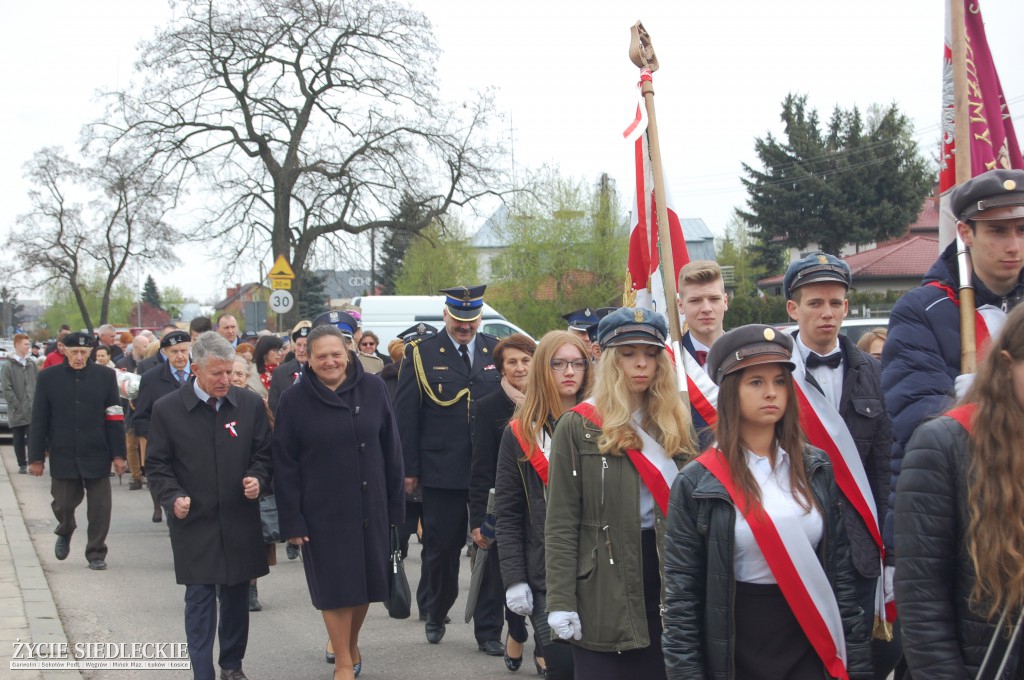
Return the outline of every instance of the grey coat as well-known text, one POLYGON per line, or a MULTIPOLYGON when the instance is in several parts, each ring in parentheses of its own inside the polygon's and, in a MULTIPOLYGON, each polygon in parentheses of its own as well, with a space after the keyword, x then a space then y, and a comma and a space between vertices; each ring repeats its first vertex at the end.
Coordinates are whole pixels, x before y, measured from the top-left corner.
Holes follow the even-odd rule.
POLYGON ((0 383, 3 395, 8 405, 8 419, 10 428, 26 426, 31 423, 32 403, 36 389, 38 370, 36 363, 32 358, 28 357, 25 365, 12 358, 7 359, 0 374, 0 383))

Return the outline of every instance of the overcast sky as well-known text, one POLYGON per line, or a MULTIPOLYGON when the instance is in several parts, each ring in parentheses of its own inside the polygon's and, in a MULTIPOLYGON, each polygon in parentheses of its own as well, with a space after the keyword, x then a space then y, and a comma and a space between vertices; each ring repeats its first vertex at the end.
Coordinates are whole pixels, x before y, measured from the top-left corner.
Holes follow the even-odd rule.
MULTIPOLYGON (((419 0, 411 4, 431 17, 443 56, 438 68, 446 97, 461 100, 474 88, 495 86, 518 171, 550 162, 566 173, 593 182, 604 171, 616 179, 625 204, 631 202, 631 152, 620 136, 635 111, 637 70, 627 59, 628 27, 640 18, 651 35, 661 66, 654 79, 665 169, 679 214, 703 219, 714 232, 722 233, 734 208, 744 204, 745 194, 739 180, 742 162, 754 163, 753 140, 769 131, 780 133, 780 103, 788 92, 805 93, 826 120, 832 108, 894 103, 915 122, 916 138, 930 158, 938 142, 944 9, 940 0, 903 0, 881 3, 821 0, 681 2, 634 3, 568 0, 495 3, 461 0, 419 0)), ((0 118, 7 137, 0 167, 4 198, 0 205, 0 238, 4 238, 27 207, 23 164, 42 146, 76 147, 81 126, 101 113, 94 91, 124 86, 131 76, 136 45, 172 16, 165 0, 107 0, 95 3, 53 0, 46 2, 5 3, 5 38, 0 44, 7 94, 0 118)), ((990 46, 1020 139, 1024 137, 1024 1, 985 0, 982 4, 990 46)), ((174 284, 201 301, 222 297, 225 282, 215 263, 204 262, 202 245, 182 244, 186 265, 173 272, 151 272, 161 286, 174 284)))

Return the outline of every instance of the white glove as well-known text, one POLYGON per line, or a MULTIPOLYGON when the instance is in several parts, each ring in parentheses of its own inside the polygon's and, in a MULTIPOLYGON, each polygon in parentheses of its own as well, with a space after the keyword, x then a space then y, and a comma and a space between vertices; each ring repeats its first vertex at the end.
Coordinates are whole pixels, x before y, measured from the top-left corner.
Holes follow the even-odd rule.
POLYGON ((892 602, 894 599, 894 578, 895 566, 885 566, 883 570, 885 602, 892 602))
POLYGON ((958 375, 955 379, 954 385, 955 387, 955 395, 958 400, 962 399, 973 384, 975 374, 971 373, 958 375))
POLYGON ((583 637, 579 615, 575 612, 557 611, 549 612, 548 619, 549 628, 561 639, 566 640, 572 639, 579 640, 583 637))
POLYGON ((533 613, 533 599, 532 590, 526 582, 520 582, 507 588, 506 593, 506 602, 508 609, 521 616, 527 616, 533 613))

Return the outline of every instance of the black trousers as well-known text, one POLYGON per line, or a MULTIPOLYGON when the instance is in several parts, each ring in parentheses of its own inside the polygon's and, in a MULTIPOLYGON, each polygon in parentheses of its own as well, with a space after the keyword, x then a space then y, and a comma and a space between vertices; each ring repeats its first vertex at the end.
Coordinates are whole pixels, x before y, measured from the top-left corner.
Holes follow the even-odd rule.
POLYGON ((466 530, 468 519, 468 491, 464 489, 445 489, 423 486, 423 510, 424 540, 423 563, 427 582, 426 605, 426 615, 428 620, 442 623, 458 596, 458 579, 461 555, 465 546, 466 530))
POLYGON ((87 496, 87 542, 85 554, 87 560, 104 559, 107 553, 106 539, 110 525, 112 502, 110 479, 105 476, 100 478, 90 479, 79 478, 67 479, 51 478, 52 510, 58 522, 54 534, 71 537, 77 527, 75 510, 87 496))
POLYGON ((13 441, 13 446, 17 463, 19 468, 27 466, 26 448, 29 435, 29 425, 10 427, 12 433, 13 441))
POLYGON ((241 669, 246 650, 249 625, 248 594, 249 580, 233 585, 214 585, 198 584, 185 586, 185 632, 195 680, 217 680, 213 663, 213 647, 215 637, 219 637, 220 647, 218 665, 224 670, 241 669), (218 618, 218 598, 219 602, 219 623, 218 618))
MULTIPOLYGON (((500 640, 505 617, 511 616, 516 618, 509 620, 512 637, 521 642, 526 641, 525 619, 505 609, 505 592, 500 573, 500 562, 497 543, 492 542, 488 550, 476 606, 473 615, 475 637, 479 644, 491 640, 500 640)), ((477 560, 484 554, 480 550, 477 554, 477 560)))

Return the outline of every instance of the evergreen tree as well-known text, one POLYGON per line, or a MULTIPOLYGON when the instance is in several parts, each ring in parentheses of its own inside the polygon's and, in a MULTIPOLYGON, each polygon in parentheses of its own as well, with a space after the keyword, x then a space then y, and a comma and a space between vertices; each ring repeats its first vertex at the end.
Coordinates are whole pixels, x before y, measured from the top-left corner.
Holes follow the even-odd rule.
POLYGON ((301 281, 299 288, 301 295, 297 300, 296 305, 300 319, 311 320, 327 309, 327 296, 325 290, 325 275, 307 269, 300 272, 298 276, 301 281))
POLYGON ((142 301, 156 308, 162 308, 160 294, 156 283, 152 276, 148 275, 144 284, 142 295, 142 301))
POLYGON ((777 273, 783 264, 779 257, 786 247, 817 248, 830 253, 839 253, 845 245, 878 242, 903 233, 916 217, 923 200, 930 190, 933 174, 916 148, 911 121, 894 106, 871 108, 866 122, 856 107, 848 111, 836 107, 828 124, 822 127, 816 111, 807 107, 807 97, 789 94, 783 102, 781 118, 785 126, 785 141, 778 140, 771 134, 755 141, 755 150, 763 171, 744 164, 748 211, 736 211, 751 226, 761 244, 755 255, 768 274, 777 273))
MULTIPOLYGON (((380 265, 377 274, 377 282, 382 294, 389 295, 395 294, 397 281, 401 273, 405 256, 414 237, 414 233, 410 229, 395 228, 387 231, 387 236, 381 247, 380 265)), ((416 200, 411 194, 405 193, 400 203, 399 208, 394 217, 395 222, 404 225, 418 224, 423 216, 423 210, 421 202, 416 200)))

